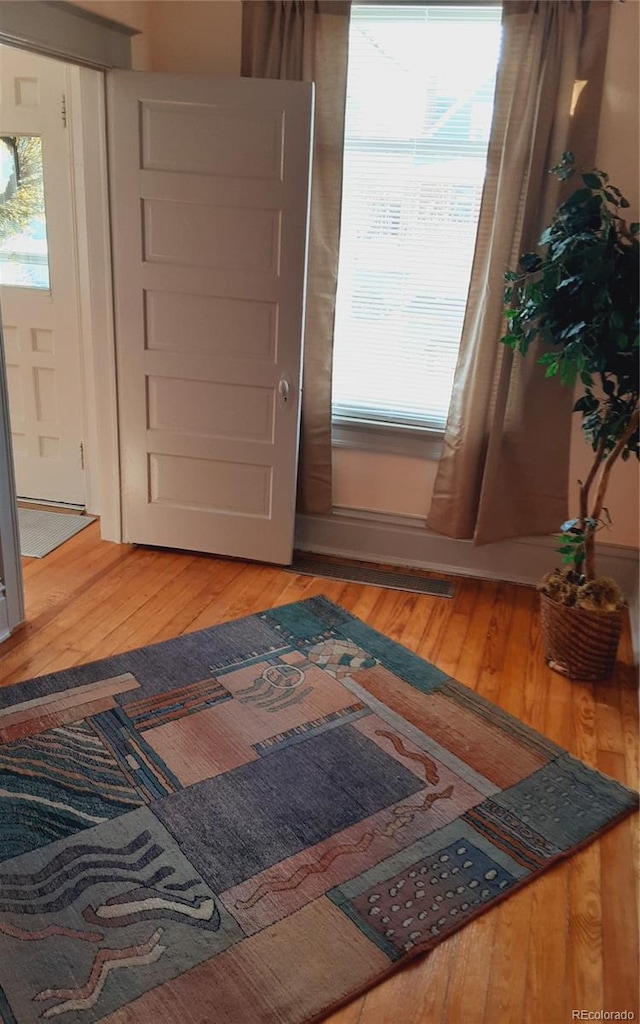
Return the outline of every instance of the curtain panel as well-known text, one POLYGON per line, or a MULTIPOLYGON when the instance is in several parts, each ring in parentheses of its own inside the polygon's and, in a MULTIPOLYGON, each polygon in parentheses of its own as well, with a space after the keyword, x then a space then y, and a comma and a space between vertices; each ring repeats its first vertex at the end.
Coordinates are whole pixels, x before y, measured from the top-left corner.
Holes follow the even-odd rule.
POLYGON ((329 513, 332 507, 331 382, 342 189, 342 176, 350 3, 338 0, 243 0, 242 53, 242 72, 243 76, 311 81, 315 82, 315 114, 303 375, 298 506, 300 511, 312 514, 329 513))
POLYGON ((525 360, 498 342, 507 327, 503 315, 504 271, 515 268, 521 253, 532 250, 561 199, 577 185, 574 178, 563 185, 547 171, 558 162, 563 151, 573 151, 578 169, 593 167, 608 35, 610 0, 504 0, 502 53, 498 75, 485 183, 468 302, 451 404, 427 527, 441 534, 486 543, 511 537, 553 533, 567 516, 568 470, 573 393, 555 380, 545 379, 542 367, 535 364, 542 350, 532 347, 525 360))

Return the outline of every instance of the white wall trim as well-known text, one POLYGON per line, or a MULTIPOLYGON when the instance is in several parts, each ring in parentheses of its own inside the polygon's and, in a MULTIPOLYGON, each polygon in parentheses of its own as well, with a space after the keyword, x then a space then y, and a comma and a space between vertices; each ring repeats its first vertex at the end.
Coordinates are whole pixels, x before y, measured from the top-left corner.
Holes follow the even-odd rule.
POLYGON ((9 628, 7 602, 4 593, 4 587, 0 582, 0 644, 3 640, 7 639, 11 632, 9 628))
POLYGON ((85 454, 87 508, 90 513, 100 516, 102 539, 117 542, 121 541, 121 509, 118 417, 108 192, 104 81, 104 74, 85 68, 69 68, 69 122, 71 131, 79 273, 80 314, 86 415, 85 454))
POLYGON ((342 419, 334 417, 332 421, 332 447, 360 451, 410 456, 436 462, 440 459, 443 448, 443 431, 434 429, 409 426, 398 423, 383 423, 342 419))
MULTIPOLYGON (((457 575, 500 580, 533 586, 543 574, 556 566, 559 560, 555 550, 556 540, 552 537, 536 537, 510 540, 488 545, 474 545, 472 541, 451 539, 428 531, 423 522, 410 517, 335 508, 333 514, 325 516, 297 515, 295 547, 299 550, 362 560, 414 567, 457 575)), ((615 578, 629 601, 636 595, 638 575, 638 552, 634 549, 601 542, 598 546, 598 567, 601 574, 615 578)))
POLYGON ((131 68, 131 37, 139 31, 65 2, 48 2, 44 0, 3 0, 0 4, 0 42, 23 49, 75 63, 100 68, 131 68))
POLYGON ((18 627, 25 619, 24 596, 18 534, 16 494, 8 404, 8 394, 1 320, 0 316, 0 596, 4 605, 0 627, 0 638, 3 630, 11 631, 18 627))

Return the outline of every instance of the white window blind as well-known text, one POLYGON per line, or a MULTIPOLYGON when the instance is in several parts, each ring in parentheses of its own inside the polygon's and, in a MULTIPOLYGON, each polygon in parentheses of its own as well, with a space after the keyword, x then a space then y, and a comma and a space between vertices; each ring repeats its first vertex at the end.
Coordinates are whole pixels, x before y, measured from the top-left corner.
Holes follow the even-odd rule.
POLYGON ((385 5, 352 5, 345 136, 342 218, 333 369, 333 414, 335 422, 376 422, 443 430, 447 418, 469 284, 485 170, 500 42, 501 6, 385 5))

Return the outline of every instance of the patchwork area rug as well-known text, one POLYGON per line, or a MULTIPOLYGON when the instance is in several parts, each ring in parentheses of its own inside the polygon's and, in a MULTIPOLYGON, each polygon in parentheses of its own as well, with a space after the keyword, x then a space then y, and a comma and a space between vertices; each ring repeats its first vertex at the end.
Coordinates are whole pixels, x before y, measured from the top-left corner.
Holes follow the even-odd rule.
POLYGON ((116 657, 0 690, 0 1021, 5 1024, 109 1022, 113 1024, 297 1024, 320 1016, 386 975, 405 959, 425 951, 627 814, 638 804, 636 794, 602 775, 324 598, 314 598, 116 657))

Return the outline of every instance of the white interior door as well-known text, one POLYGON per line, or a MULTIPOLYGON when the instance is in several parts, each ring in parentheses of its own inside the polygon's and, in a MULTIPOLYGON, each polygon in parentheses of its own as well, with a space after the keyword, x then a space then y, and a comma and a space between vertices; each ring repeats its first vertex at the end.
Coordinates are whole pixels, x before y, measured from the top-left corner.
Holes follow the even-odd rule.
POLYGON ((82 454, 83 415, 78 293, 71 168, 71 151, 65 113, 66 69, 63 63, 0 45, 0 291, 17 493, 19 497, 84 504, 85 496, 82 454), (43 184, 45 215, 37 210, 43 184), (31 216, 19 212, 26 196, 31 216))
POLYGON ((248 79, 222 80, 110 71, 107 88, 124 540, 283 563, 291 562, 294 530, 313 93, 310 84, 248 79))

